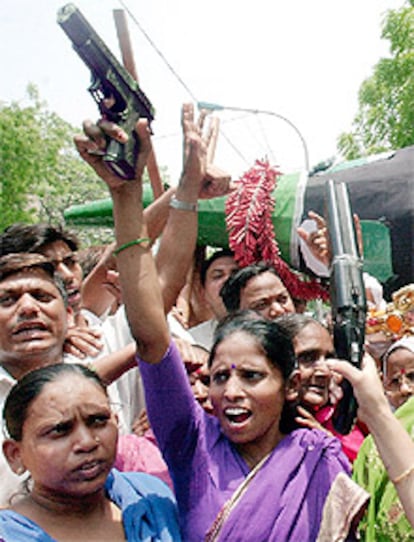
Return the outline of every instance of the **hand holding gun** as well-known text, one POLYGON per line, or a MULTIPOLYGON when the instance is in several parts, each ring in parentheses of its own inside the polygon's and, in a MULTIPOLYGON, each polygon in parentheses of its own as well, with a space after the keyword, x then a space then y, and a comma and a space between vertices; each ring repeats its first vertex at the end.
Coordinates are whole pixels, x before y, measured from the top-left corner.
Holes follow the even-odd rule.
MULTIPOLYGON (((332 261, 330 277, 330 290, 333 324, 334 344, 338 358, 347 360, 353 365, 359 368, 362 360, 365 335, 366 303, 365 289, 362 272, 362 263, 358 248, 347 188, 345 183, 335 183, 330 179, 326 185, 327 226, 330 238, 332 261)), ((356 418, 357 405, 350 382, 345 379, 342 383, 343 396, 336 408, 333 420, 334 427, 340 434, 347 434, 351 430, 356 418)))
POLYGON ((106 149, 104 159, 109 168, 124 180, 132 180, 135 175, 135 165, 138 153, 138 140, 135 130, 136 123, 140 117, 146 118, 150 124, 154 117, 153 107, 134 79, 110 51, 78 9, 72 4, 67 4, 58 11, 57 21, 72 42, 74 48, 91 72, 92 81, 89 90, 98 105, 101 115, 107 120, 116 124, 125 131, 129 139, 124 143, 111 139, 106 149))

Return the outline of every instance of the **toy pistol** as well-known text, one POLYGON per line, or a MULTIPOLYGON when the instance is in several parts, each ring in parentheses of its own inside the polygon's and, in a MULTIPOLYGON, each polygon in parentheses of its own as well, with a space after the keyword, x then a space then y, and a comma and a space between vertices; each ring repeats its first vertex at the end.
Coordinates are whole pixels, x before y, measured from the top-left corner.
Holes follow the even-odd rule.
MULTIPOLYGON (((345 183, 336 183, 332 180, 328 180, 326 186, 326 193, 327 225, 330 238, 332 257, 332 264, 330 278, 330 290, 333 324, 334 345, 338 358, 346 360, 359 368, 362 360, 365 335, 365 324, 367 305, 362 270, 362 262, 358 248, 347 188, 345 183)), ((356 417, 357 405, 351 385, 346 379, 342 381, 343 396, 337 406, 332 420, 335 428, 340 434, 347 434, 351 430, 356 417)))
POLYGON ((139 142, 135 130, 136 121, 141 117, 147 118, 150 124, 154 117, 153 107, 134 79, 110 51, 75 5, 67 4, 58 10, 57 21, 72 42, 75 50, 90 70, 91 74, 91 84, 88 89, 98 105, 101 114, 104 118, 117 124, 128 134, 129 138, 125 145, 112 139, 109 140, 104 160, 111 169, 119 176, 124 179, 129 180, 134 178, 135 166, 139 148, 139 142))

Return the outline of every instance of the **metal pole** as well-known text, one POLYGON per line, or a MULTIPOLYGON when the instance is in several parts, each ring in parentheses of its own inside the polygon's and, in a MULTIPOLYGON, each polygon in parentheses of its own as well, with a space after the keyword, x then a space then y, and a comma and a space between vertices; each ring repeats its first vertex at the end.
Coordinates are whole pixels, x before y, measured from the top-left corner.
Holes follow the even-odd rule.
POLYGON ((278 113, 272 111, 262 110, 250 108, 244 108, 232 106, 223 106, 223 105, 206 102, 198 102, 197 105, 199 109, 204 109, 212 111, 219 110, 225 110, 249 113, 256 114, 262 114, 272 116, 278 118, 286 123, 293 129, 300 139, 301 143, 303 147, 304 155, 304 159, 306 172, 309 172, 309 154, 307 144, 301 132, 294 123, 284 116, 278 113))

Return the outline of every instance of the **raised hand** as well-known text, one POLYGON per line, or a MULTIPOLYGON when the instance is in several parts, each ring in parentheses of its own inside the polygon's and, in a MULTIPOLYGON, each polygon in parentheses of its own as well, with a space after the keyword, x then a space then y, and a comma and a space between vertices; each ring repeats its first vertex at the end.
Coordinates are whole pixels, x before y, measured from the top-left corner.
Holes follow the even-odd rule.
POLYGON ((231 176, 222 170, 213 163, 215 148, 216 148, 219 126, 219 120, 215 117, 210 118, 209 127, 205 129, 207 114, 206 110, 201 111, 198 119, 195 122, 194 113, 194 109, 192 104, 184 104, 182 110, 182 124, 184 141, 183 164, 183 174, 180 184, 185 183, 192 183, 194 188, 198 185, 197 196, 198 199, 208 199, 225 195, 235 188, 231 181, 231 176))
POLYGON ((63 349, 65 353, 72 355, 80 359, 83 359, 87 357, 95 357, 101 353, 103 346, 101 339, 101 333, 98 331, 86 326, 73 326, 68 328, 63 349))
POLYGON ((317 429, 323 431, 329 435, 332 436, 331 432, 322 426, 310 412, 302 406, 298 405, 297 408, 298 415, 295 417, 295 421, 300 425, 312 429, 317 429))
POLYGON ((331 257, 328 233, 325 218, 310 210, 307 217, 315 222, 316 228, 314 231, 310 232, 300 227, 297 229, 297 233, 306 244, 313 256, 326 266, 329 267, 331 262, 331 257))
MULTIPOLYGON (((194 108, 192 104, 188 103, 182 105, 181 120, 183 135, 183 166, 182 173, 177 192, 184 192, 187 197, 198 198, 201 184, 206 174, 207 154, 207 147, 206 140, 203 139, 202 132, 204 123, 205 115, 201 114, 197 122, 195 122, 194 115, 194 108)), ((177 197, 182 196, 182 194, 178 193, 177 197)))
MULTIPOLYGON (((107 137, 110 137, 124 144, 128 140, 128 136, 118 125, 106 120, 100 120, 97 125, 88 120, 83 123, 84 135, 78 135, 73 138, 77 149, 80 155, 95 171, 106 183, 110 189, 115 189, 126 182, 129 183, 134 181, 125 181, 108 168, 103 159, 104 151, 107 145, 107 137)), ((136 125, 136 130, 140 143, 140 148, 136 165, 136 169, 135 180, 141 180, 147 160, 152 148, 147 118, 140 118, 136 125)))
POLYGON ((379 376, 377 367, 374 360, 369 354, 365 354, 362 363, 362 369, 358 369, 349 362, 333 359, 326 360, 330 369, 338 373, 352 384, 354 393, 359 406, 358 413, 358 417, 369 426, 382 410, 391 411, 386 398, 382 383, 379 376))

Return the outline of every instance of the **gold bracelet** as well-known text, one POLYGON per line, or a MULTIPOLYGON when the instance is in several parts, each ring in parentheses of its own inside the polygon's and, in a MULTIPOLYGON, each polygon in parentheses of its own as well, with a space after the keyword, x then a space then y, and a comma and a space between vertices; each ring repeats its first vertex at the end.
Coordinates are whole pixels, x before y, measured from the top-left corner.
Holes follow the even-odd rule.
MULTIPOLYGON (((133 240, 126 243, 122 245, 113 251, 113 255, 116 257, 120 252, 132 246, 136 245, 140 245, 144 243, 151 243, 151 239, 149 238, 139 238, 134 240, 133 240)), ((148 246, 144 246, 143 248, 148 248, 148 246)))
POLYGON ((399 483, 405 479, 411 474, 414 472, 414 465, 412 465, 412 466, 405 470, 403 473, 391 480, 394 484, 398 484, 399 483))

